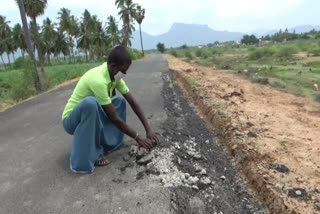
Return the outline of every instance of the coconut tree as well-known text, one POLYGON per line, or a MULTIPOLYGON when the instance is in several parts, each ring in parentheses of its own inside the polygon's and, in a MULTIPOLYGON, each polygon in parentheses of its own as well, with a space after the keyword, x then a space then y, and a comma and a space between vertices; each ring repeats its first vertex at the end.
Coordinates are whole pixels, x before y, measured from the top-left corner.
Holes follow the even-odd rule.
POLYGON ((67 40, 61 30, 58 29, 57 32, 55 41, 54 50, 54 54, 58 59, 60 62, 60 54, 63 54, 65 60, 65 56, 69 54, 69 50, 67 40))
POLYGON ((87 62, 88 60, 88 52, 91 48, 91 45, 92 35, 95 29, 95 24, 92 18, 90 12, 89 14, 88 10, 85 10, 83 14, 82 21, 80 24, 80 35, 78 41, 78 48, 79 48, 85 51, 86 59, 87 62))
POLYGON ((0 45, 0 54, 2 62, 5 68, 6 68, 5 62, 4 61, 2 55, 6 50, 6 41, 8 38, 7 31, 8 33, 9 24, 10 22, 6 20, 6 17, 0 15, 0 40, 1 38, 0 45))
POLYGON ((55 41, 57 37, 57 33, 55 30, 55 24, 48 18, 46 18, 43 22, 42 28, 42 32, 41 37, 42 35, 42 40, 44 44, 45 54, 46 52, 48 64, 51 64, 50 59, 50 55, 54 52, 55 42, 55 41))
POLYGON ((25 51, 27 50, 26 41, 25 43, 24 33, 22 28, 20 24, 19 23, 17 24, 13 27, 13 39, 17 47, 20 48, 23 59, 25 56, 25 51))
POLYGON ((41 85, 38 73, 37 71, 35 58, 32 49, 30 35, 27 22, 24 4, 23 0, 16 0, 16 1, 18 5, 22 22, 24 31, 24 35, 26 42, 28 53, 32 60, 34 64, 34 70, 32 74, 35 88, 37 93, 39 93, 41 90, 41 85))
POLYGON ((123 22, 123 30, 122 28, 123 36, 123 40, 122 44, 126 47, 130 46, 131 44, 130 38, 132 34, 132 32, 135 30, 134 25, 134 19, 137 5, 130 0, 116 0, 116 4, 118 8, 120 10, 118 14, 121 18, 123 22))
POLYGON ((102 26, 102 22, 98 20, 96 16, 92 16, 92 19, 95 24, 95 29, 92 36, 93 51, 97 56, 100 59, 107 50, 108 50, 109 46, 109 39, 105 30, 102 26))
POLYGON ((39 35, 37 22, 36 18, 41 15, 44 14, 47 4, 47 0, 23 0, 26 14, 32 19, 33 27, 34 27, 35 39, 35 43, 37 48, 39 61, 40 63, 41 72, 44 78, 47 87, 48 81, 48 79, 46 74, 44 71, 43 55, 42 52, 40 45, 40 37, 39 35))
POLYGON ((142 39, 141 26, 143 19, 144 21, 145 15, 145 9, 141 8, 141 7, 139 4, 136 9, 135 18, 136 21, 138 22, 139 26, 140 35, 141 47, 143 55, 144 57, 143 43, 142 39))
POLYGON ((108 19, 107 28, 106 26, 106 31, 110 39, 112 47, 114 47, 120 44, 121 37, 121 33, 118 28, 117 21, 116 23, 115 17, 111 16, 109 16, 108 19))

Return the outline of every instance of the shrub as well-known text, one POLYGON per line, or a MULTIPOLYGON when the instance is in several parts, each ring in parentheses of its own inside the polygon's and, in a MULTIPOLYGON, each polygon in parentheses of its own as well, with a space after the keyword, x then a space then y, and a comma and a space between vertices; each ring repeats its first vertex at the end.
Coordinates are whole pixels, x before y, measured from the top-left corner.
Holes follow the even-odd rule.
POLYGON ((171 52, 170 50, 170 54, 176 57, 178 57, 177 51, 176 50, 172 50, 171 52))
POLYGON ((196 54, 197 57, 201 57, 202 53, 202 50, 201 49, 197 49, 195 54, 196 54))
POLYGON ((32 75, 34 71, 33 66, 31 59, 25 59, 22 66, 23 66, 23 70, 21 71, 17 71, 17 73, 16 74, 11 76, 10 78, 11 88, 10 97, 15 100, 18 101, 30 97, 35 91, 33 84, 33 79, 32 75))
POLYGON ((202 58, 205 59, 206 59, 210 56, 209 55, 208 51, 204 51, 202 54, 202 58))
POLYGON ((134 49, 128 49, 128 51, 130 55, 132 60, 136 60, 142 58, 143 57, 142 52, 138 51, 134 49))
POLYGON ((13 68, 15 69, 19 69, 23 68, 23 65, 25 61, 26 60, 21 57, 20 57, 18 58, 17 58, 13 64, 13 68))
POLYGON ((290 46, 286 46, 281 48, 280 49, 277 54, 278 57, 287 58, 291 58, 293 55, 294 54, 298 52, 297 48, 290 46))
POLYGON ((249 59, 251 60, 255 60, 263 58, 272 56, 273 54, 274 56, 275 51, 272 49, 268 47, 262 47, 264 48, 259 48, 251 49, 251 51, 249 53, 249 59))
POLYGON ((310 51, 310 53, 311 53, 315 56, 320 56, 320 48, 316 48, 310 51))
POLYGON ((190 51, 186 51, 185 53, 185 57, 186 57, 191 60, 193 57, 190 51))

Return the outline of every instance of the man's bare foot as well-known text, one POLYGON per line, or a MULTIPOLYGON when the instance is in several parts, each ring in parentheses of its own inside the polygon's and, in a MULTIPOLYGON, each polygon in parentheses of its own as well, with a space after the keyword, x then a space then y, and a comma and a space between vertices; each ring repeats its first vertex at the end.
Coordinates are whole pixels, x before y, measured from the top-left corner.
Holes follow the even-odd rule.
POLYGON ((99 157, 99 158, 95 163, 96 166, 105 166, 111 163, 109 162, 111 161, 107 160, 104 156, 103 156, 99 157))

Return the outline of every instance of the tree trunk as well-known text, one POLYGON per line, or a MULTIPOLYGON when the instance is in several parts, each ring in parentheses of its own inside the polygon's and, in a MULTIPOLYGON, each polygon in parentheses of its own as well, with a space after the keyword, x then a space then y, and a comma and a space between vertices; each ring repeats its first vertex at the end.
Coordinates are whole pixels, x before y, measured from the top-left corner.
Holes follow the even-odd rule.
POLYGON ((49 66, 51 64, 50 59, 50 55, 51 54, 47 53, 47 58, 49 66))
POLYGON ((35 88, 37 93, 40 93, 41 91, 41 85, 39 77, 37 70, 35 58, 33 53, 29 31, 27 22, 23 0, 17 0, 19 8, 21 18, 23 26, 24 32, 24 36, 27 47, 27 49, 28 53, 32 60, 34 65, 33 77, 34 83, 35 88))
POLYGON ((15 62, 16 61, 15 56, 13 51, 12 53, 14 61, 15 62))
POLYGON ((141 24, 139 24, 140 34, 141 45, 142 51, 143 56, 144 56, 144 52, 142 39, 141 26, 141 24))
POLYGON ((2 63, 5 69, 6 69, 6 64, 5 64, 1 53, 0 57, 1 56, 2 63))
POLYGON ((11 63, 9 53, 7 53, 8 63, 9 63, 9 67, 11 67, 11 63))
POLYGON ((85 50, 86 62, 88 62, 88 55, 87 50, 85 50))
POLYGON ((25 58, 25 51, 21 49, 21 53, 24 60, 25 58))
POLYGON ((44 71, 44 63, 42 51, 40 45, 40 38, 39 33, 37 27, 36 17, 32 17, 35 31, 34 34, 35 32, 36 47, 38 52, 38 56, 41 70, 40 68, 40 70, 42 75, 44 79, 46 89, 48 86, 48 78, 45 72, 44 71))

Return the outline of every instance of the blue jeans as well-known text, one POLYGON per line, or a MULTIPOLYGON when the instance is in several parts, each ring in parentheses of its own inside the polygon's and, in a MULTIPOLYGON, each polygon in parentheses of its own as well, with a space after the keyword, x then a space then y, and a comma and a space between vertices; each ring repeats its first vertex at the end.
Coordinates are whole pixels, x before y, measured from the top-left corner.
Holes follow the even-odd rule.
MULTIPOLYGON (((66 132, 74 136, 73 138, 71 155, 70 160, 70 168, 73 172, 80 173, 90 173, 94 171, 96 160, 103 154, 111 152, 119 147, 123 142, 124 134, 115 126, 112 123, 94 96, 87 97, 75 107, 68 117, 63 120, 63 126, 66 132)), ((120 97, 117 97, 111 100, 119 117, 124 121, 126 121, 126 102, 124 98, 120 97)))

